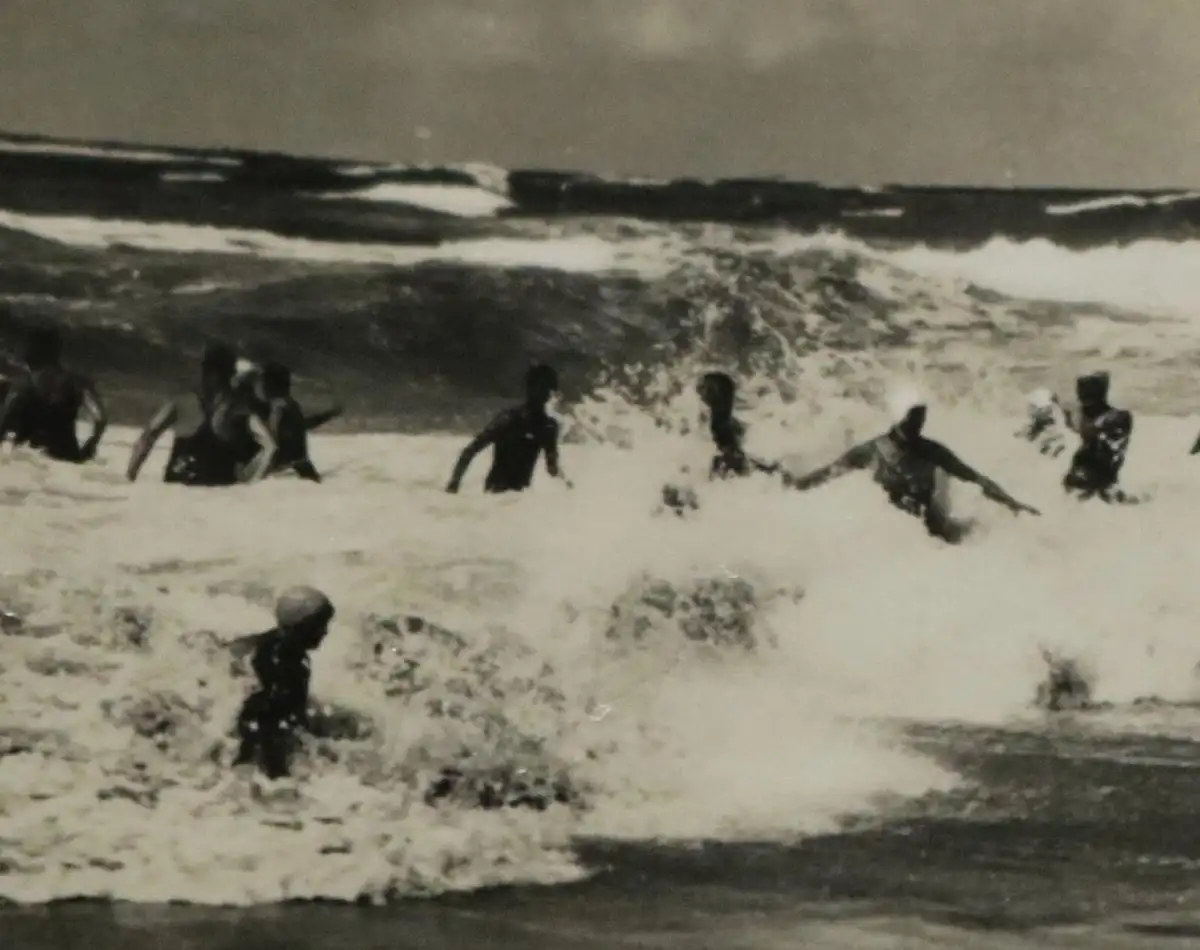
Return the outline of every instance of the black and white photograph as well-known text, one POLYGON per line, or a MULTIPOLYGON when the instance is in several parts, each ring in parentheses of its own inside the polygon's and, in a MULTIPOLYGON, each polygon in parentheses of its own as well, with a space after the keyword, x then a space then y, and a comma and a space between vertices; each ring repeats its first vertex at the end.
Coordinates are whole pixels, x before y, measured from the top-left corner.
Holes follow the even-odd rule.
POLYGON ((1200 943, 1200 1, 1162 0, 0 0, 0 945, 25 950, 1180 950, 1200 943))

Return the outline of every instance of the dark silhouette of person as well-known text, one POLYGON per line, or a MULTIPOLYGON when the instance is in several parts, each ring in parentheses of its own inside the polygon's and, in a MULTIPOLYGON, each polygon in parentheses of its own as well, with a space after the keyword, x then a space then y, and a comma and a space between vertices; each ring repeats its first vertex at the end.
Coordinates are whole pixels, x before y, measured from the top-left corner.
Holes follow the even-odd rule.
POLYGON ((288 775, 293 744, 297 733, 308 728, 311 673, 310 655, 324 641, 336 610, 326 594, 312 587, 299 586, 288 589, 278 599, 275 610, 276 627, 267 632, 243 638, 232 646, 235 656, 248 654, 259 686, 245 701, 238 714, 236 726, 241 743, 233 765, 255 764, 268 778, 277 779, 288 775))
POLYGON ((709 372, 703 376, 697 386, 697 391, 702 401, 709 411, 709 429, 716 451, 710 467, 710 478, 742 477, 757 472, 776 474, 781 469, 777 463, 770 463, 747 454, 744 449, 745 427, 733 414, 736 397, 736 384, 728 374, 721 372, 709 372))
POLYGON ((291 391, 292 376, 289 367, 277 362, 269 362, 263 365, 261 380, 262 396, 265 406, 267 427, 277 447, 267 474, 291 472, 303 479, 320 483, 321 477, 310 458, 307 433, 341 415, 342 409, 339 405, 318 413, 306 414, 293 397, 291 391))
POLYGON ((11 435, 15 445, 28 445, 54 460, 79 464, 93 459, 107 426, 107 415, 102 401, 92 381, 83 375, 67 368, 61 362, 62 340, 58 330, 51 328, 34 328, 27 336, 24 355, 26 370, 9 383, 0 412, 0 442, 11 435), (81 413, 91 421, 92 433, 82 445, 78 442, 77 423, 81 413))
POLYGON ((1073 455, 1062 484, 1065 492, 1082 500, 1098 497, 1105 502, 1124 504, 1136 503, 1142 499, 1122 491, 1117 483, 1125 462, 1133 430, 1133 416, 1129 411, 1113 407, 1108 400, 1111 381, 1109 373, 1101 371, 1077 377, 1076 393, 1079 405, 1077 418, 1069 417, 1070 423, 1080 437, 1080 445, 1073 455))
POLYGON ((485 492, 492 493, 522 491, 530 486, 539 456, 544 453, 547 470, 552 477, 563 478, 559 462, 559 424, 547 411, 548 402, 558 390, 558 375, 552 367, 537 364, 527 372, 525 381, 526 397, 524 404, 501 412, 465 447, 458 459, 446 489, 450 493, 456 493, 473 459, 488 446, 493 447, 493 460, 485 481, 485 492))

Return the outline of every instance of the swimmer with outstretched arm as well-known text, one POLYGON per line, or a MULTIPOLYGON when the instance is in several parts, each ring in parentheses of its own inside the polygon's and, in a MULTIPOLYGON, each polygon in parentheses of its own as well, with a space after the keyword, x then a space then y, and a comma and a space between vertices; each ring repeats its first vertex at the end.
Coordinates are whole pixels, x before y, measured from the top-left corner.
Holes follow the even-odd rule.
POLYGON ((899 397, 893 404, 893 426, 886 432, 852 448, 832 464, 802 477, 784 475, 784 484, 801 491, 811 489, 850 472, 871 469, 875 482, 883 488, 891 504, 909 514, 921 518, 930 534, 948 541, 956 540, 951 520, 936 500, 936 473, 940 470, 955 478, 978 485, 988 499, 1004 506, 1014 513, 1041 514, 1038 510, 1015 499, 993 481, 972 468, 941 443, 925 438, 922 434, 927 414, 926 400, 913 394, 899 397))

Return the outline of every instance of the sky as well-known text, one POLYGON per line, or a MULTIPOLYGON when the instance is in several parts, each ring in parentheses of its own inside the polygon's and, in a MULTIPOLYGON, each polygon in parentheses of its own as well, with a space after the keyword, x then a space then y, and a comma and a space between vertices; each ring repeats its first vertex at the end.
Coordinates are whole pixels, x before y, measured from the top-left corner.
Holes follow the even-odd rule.
POLYGON ((0 0, 0 130, 157 144, 220 145, 404 162, 486 162, 508 167, 562 168, 647 177, 781 176, 837 183, 911 183, 1152 187, 1200 187, 1200 2, 1196 0, 0 0))

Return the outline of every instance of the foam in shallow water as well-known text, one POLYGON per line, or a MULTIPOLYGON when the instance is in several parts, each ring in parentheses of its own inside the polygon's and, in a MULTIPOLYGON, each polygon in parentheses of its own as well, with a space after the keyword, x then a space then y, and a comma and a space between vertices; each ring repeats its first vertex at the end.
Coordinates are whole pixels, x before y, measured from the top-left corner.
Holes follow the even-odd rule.
MULTIPOLYGON (((983 525, 973 542, 953 551, 928 540, 860 478, 802 497, 762 483, 701 486, 702 510, 691 519, 650 518, 659 483, 703 443, 640 436, 637 454, 604 447, 567 447, 576 492, 546 482, 525 498, 481 498, 476 477, 460 497, 438 491, 459 443, 438 438, 362 437, 316 439, 315 455, 333 475, 322 487, 279 481, 236 492, 180 492, 147 480, 132 488, 119 478, 129 433, 109 444, 98 468, 58 468, 20 454, 0 469, 9 538, 1 554, 11 608, 26 617, 25 633, 7 636, 0 680, 3 695, 2 895, 24 901, 92 893, 133 899, 247 903, 302 896, 340 898, 469 889, 495 883, 568 880, 582 873, 570 848, 577 833, 635 837, 784 837, 834 828, 840 816, 954 784, 955 777, 905 747, 896 729, 907 718, 994 720, 1025 716, 1044 670, 1042 647, 1070 652, 1093 670, 1098 700, 1193 696, 1194 537, 1191 472, 1177 462, 1181 425, 1144 419, 1131 458, 1130 477, 1160 494, 1140 512, 1074 507, 1057 499, 1057 470, 1008 437, 1004 421, 935 409, 929 430, 1047 515, 1018 521, 963 490, 954 502, 983 525), (301 759, 296 783, 259 791, 212 760, 231 753, 227 732, 247 684, 233 680, 216 641, 266 628, 271 593, 297 581, 320 583, 340 606, 335 633, 315 659, 315 694, 361 727, 356 734, 316 742, 301 759), (639 643, 608 639, 612 607, 644 573, 681 586, 700 576, 742 576, 758 590, 801 589, 804 597, 772 600, 755 620, 777 647, 727 652, 660 631, 639 643), (421 796, 432 768, 467 752, 479 763, 564 771, 581 791, 582 811, 558 805, 543 813, 427 807, 421 796), (371 616, 426 615, 465 635, 465 654, 421 647, 415 689, 388 696, 386 677, 363 656, 371 616)), ((800 445, 815 462, 834 448, 800 445)))

